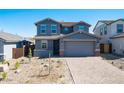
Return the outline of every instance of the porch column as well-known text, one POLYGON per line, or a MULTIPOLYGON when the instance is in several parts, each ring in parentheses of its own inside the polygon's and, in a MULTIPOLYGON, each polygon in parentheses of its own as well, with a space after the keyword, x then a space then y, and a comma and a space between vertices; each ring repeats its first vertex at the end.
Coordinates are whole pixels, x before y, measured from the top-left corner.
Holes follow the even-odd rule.
POLYGON ((62 40, 60 40, 60 47, 59 54, 61 57, 64 56, 64 41, 62 40))

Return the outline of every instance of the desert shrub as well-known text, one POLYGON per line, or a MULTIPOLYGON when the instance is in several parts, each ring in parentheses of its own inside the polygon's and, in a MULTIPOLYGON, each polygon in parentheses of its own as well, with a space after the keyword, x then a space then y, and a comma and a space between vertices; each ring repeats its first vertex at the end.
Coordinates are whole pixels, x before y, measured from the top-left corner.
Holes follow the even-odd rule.
POLYGON ((10 63, 7 61, 3 61, 2 64, 7 64, 9 67, 10 63))
POLYGON ((4 72, 0 75, 2 75, 2 77, 4 80, 7 79, 8 75, 8 73, 6 72, 4 72))
POLYGON ((118 68, 123 69, 123 67, 121 66, 118 68))
POLYGON ((57 63, 60 63, 61 61, 62 60, 57 60, 57 63))
POLYGON ((15 64, 15 69, 18 69, 20 67, 20 63, 17 61, 15 64))

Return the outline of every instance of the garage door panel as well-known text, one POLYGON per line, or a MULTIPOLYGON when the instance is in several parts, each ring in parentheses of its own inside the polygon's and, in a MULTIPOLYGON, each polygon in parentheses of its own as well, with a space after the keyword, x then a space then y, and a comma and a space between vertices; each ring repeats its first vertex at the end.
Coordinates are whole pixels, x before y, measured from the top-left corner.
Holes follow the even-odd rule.
POLYGON ((94 54, 94 42, 87 42, 79 41, 81 42, 73 41, 66 41, 65 44, 65 49, 64 47, 65 51, 64 49, 64 55, 67 56, 93 56, 94 54))

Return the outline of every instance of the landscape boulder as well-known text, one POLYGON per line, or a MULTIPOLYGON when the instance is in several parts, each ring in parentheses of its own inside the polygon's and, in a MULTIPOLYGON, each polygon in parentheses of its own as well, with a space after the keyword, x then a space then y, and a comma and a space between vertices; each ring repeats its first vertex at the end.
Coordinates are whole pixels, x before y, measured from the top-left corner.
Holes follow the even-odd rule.
POLYGON ((7 64, 0 64, 0 72, 8 72, 9 70, 9 68, 7 64))

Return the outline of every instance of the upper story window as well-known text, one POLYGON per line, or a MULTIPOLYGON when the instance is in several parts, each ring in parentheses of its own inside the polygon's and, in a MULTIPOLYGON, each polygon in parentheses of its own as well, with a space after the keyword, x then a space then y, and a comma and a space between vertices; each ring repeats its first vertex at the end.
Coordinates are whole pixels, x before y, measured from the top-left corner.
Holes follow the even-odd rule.
POLYGON ((51 27, 52 34, 53 33, 57 33, 57 25, 56 24, 52 24, 51 27))
POLYGON ((45 24, 41 24, 40 29, 41 33, 46 33, 47 27, 47 25, 45 24))
POLYGON ((83 26, 79 26, 79 31, 84 31, 85 29, 85 27, 83 26))
POLYGON ((117 33, 122 33, 123 31, 123 24, 117 24, 117 33))
POLYGON ((48 44, 47 40, 42 40, 41 43, 41 48, 43 49, 47 49, 48 45, 48 44))
POLYGON ((107 27, 104 27, 104 35, 108 34, 107 33, 107 27))
POLYGON ((64 31, 68 31, 68 28, 66 27, 65 26, 64 31))
POLYGON ((100 35, 103 35, 103 28, 100 28, 100 35))

